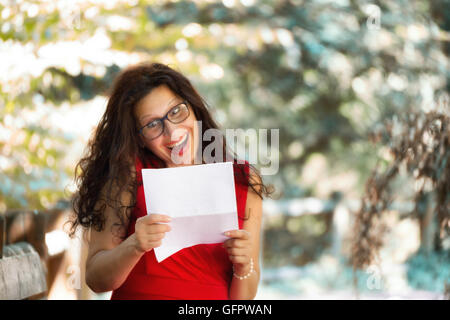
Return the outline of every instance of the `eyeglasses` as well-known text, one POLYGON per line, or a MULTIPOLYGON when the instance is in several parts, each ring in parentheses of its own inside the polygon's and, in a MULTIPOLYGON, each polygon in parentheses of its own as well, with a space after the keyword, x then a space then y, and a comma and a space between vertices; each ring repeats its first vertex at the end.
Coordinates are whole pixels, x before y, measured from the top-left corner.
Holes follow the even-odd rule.
POLYGON ((140 127, 139 133, 141 133, 145 138, 150 140, 155 139, 163 133, 164 129, 164 120, 168 119, 167 120, 174 124, 177 124, 182 122, 188 118, 190 113, 189 108, 186 101, 185 101, 175 106, 169 110, 167 114, 163 117, 158 119, 154 119, 141 128, 140 127))

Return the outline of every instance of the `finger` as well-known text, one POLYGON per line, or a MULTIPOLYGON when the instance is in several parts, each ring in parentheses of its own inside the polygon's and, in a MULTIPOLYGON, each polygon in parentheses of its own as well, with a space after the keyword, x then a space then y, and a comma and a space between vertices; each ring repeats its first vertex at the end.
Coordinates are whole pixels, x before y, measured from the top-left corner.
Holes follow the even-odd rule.
POLYGON ((226 240, 224 243, 223 247, 226 248, 236 247, 239 248, 244 248, 248 246, 249 244, 248 240, 244 240, 235 238, 231 238, 233 239, 226 240))
POLYGON ((147 242, 150 244, 148 245, 154 248, 160 247, 162 245, 162 241, 160 240, 156 240, 158 241, 151 241, 147 242))
POLYGON ((245 240, 250 239, 250 232, 244 229, 241 229, 237 230, 232 230, 224 232, 224 235, 233 238, 240 238, 245 240))
POLYGON ((151 225, 147 225, 145 226, 145 230, 147 234, 151 234, 158 233, 167 232, 171 230, 171 226, 167 224, 153 224, 151 225))
POLYGON ((167 215, 151 213, 141 219, 147 224, 160 223, 164 223, 169 222, 171 221, 171 217, 167 215))
POLYGON ((154 234, 150 234, 147 236, 147 240, 150 241, 157 241, 161 240, 165 237, 165 233, 156 233, 154 234))
POLYGON ((244 256, 248 254, 248 250, 245 248, 230 248, 226 251, 232 256, 244 256))
POLYGON ((223 248, 227 248, 232 246, 232 243, 233 239, 229 239, 225 241, 224 241, 222 245, 223 248))
POLYGON ((236 255, 230 255, 229 258, 233 264, 244 264, 249 262, 249 260, 248 256, 242 255, 234 256, 236 255))

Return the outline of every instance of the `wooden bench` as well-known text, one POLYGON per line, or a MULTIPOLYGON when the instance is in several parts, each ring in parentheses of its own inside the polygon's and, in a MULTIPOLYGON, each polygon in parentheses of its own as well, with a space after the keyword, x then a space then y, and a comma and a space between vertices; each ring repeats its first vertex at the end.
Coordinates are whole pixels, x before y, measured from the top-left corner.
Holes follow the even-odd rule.
POLYGON ((46 273, 45 267, 37 251, 29 244, 25 242, 14 243, 3 247, 3 254, 0 260, 0 299, 4 300, 21 299, 27 299, 35 297, 42 297, 47 290, 46 273))
POLYGON ((0 213, 0 299, 45 299, 54 282, 58 271, 65 255, 65 252, 52 256, 48 255, 48 249, 45 240, 45 234, 55 229, 56 222, 63 216, 64 208, 57 208, 44 212, 36 210, 9 210, 4 213, 0 213))

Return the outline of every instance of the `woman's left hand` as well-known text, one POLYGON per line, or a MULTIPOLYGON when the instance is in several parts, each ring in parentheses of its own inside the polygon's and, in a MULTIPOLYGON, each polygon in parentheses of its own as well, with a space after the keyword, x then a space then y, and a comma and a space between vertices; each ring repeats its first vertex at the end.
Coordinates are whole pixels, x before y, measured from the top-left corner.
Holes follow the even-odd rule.
POLYGON ((234 264, 236 272, 241 274, 243 270, 244 271, 249 269, 251 256, 252 246, 251 240, 249 232, 243 229, 233 230, 223 233, 230 238, 224 242, 222 246, 227 250, 229 257, 230 261, 234 264))

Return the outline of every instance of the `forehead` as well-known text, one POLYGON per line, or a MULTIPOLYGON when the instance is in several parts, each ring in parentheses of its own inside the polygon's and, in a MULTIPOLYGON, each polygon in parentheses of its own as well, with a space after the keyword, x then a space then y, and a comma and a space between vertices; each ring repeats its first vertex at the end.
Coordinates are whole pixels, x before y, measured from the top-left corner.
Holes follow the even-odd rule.
POLYGON ((135 108, 135 114, 138 121, 142 118, 150 116, 163 116, 164 112, 166 112, 170 105, 177 101, 177 95, 173 92, 165 85, 162 85, 155 88, 142 99, 138 103, 135 108))

